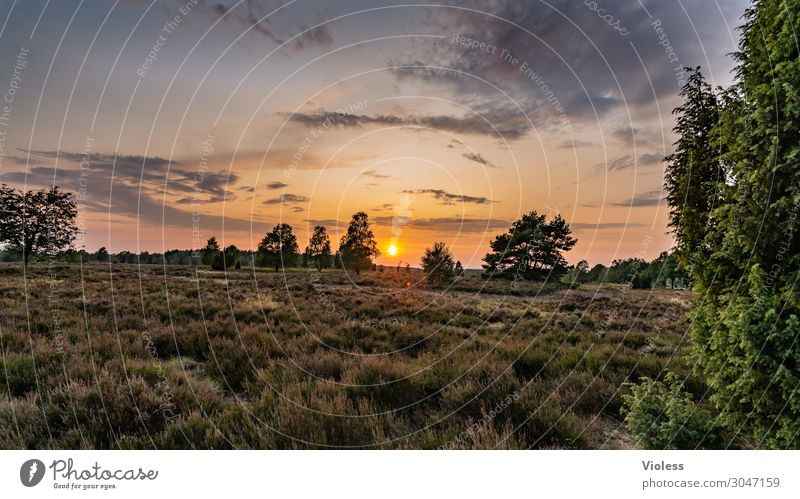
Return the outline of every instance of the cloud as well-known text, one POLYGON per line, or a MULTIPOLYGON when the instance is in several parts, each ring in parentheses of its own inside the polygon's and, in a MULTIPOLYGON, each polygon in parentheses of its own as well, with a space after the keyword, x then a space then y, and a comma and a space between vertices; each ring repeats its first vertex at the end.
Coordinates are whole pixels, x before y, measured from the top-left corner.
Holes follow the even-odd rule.
POLYGON ((289 121, 311 128, 332 125, 341 128, 372 126, 396 127, 405 126, 409 127, 428 128, 456 133, 500 137, 510 140, 520 139, 530 128, 527 124, 521 123, 522 119, 519 113, 506 110, 496 110, 492 116, 480 116, 476 114, 461 116, 439 115, 428 116, 416 115, 376 115, 372 116, 324 111, 309 114, 303 113, 294 113, 290 115, 289 121))
POLYGON ((376 171, 372 170, 368 170, 366 171, 361 173, 361 176, 364 176, 376 179, 387 179, 392 177, 389 175, 377 173, 376 171))
POLYGON ((596 166, 597 169, 602 170, 604 169, 610 172, 613 171, 618 171, 630 169, 635 167, 635 161, 633 157, 629 155, 624 155, 610 160, 605 163, 601 163, 596 166))
POLYGON ((442 189, 418 189, 416 190, 403 190, 402 193, 413 194, 428 194, 439 200, 441 205, 455 205, 457 202, 484 205, 496 202, 482 196, 470 196, 450 193, 442 189))
POLYGON ((613 206, 628 207, 639 207, 656 206, 660 205, 664 202, 662 189, 642 193, 622 202, 617 203, 613 203, 613 206))
POLYGON ((655 166, 660 165, 664 157, 660 154, 656 153, 645 153, 640 156, 638 163, 637 163, 632 155, 625 155, 614 158, 605 163, 601 163, 595 166, 599 170, 616 171, 655 166))
POLYGON ((560 148, 569 149, 591 147, 595 147, 597 144, 591 142, 578 140, 573 140, 567 139, 560 143, 557 147, 560 148))
MULTIPOLYGON (((125 156, 123 161, 118 161, 113 176, 110 166, 106 161, 113 155, 95 155, 85 170, 75 166, 72 160, 79 158, 80 154, 62 152, 59 156, 64 162, 55 171, 53 166, 32 166, 26 171, 7 172, 0 174, 0 181, 19 185, 26 183, 30 187, 56 184, 73 193, 86 192, 86 199, 79 199, 78 204, 80 210, 105 216, 119 216, 131 218, 139 224, 183 229, 190 233, 199 216, 203 230, 212 233, 219 231, 251 231, 260 232, 267 229, 265 222, 241 218, 217 216, 191 210, 182 210, 168 198, 180 192, 191 192, 194 188, 195 182, 193 178, 185 179, 189 172, 184 172, 172 179, 172 169, 168 183, 164 183, 165 171, 148 167, 157 165, 163 166, 169 163, 160 158, 146 158, 138 156, 125 156), (148 166, 141 172, 142 163, 148 166)), ((37 151, 38 157, 55 157, 53 151, 37 151)), ((209 178, 217 185, 225 174, 216 173, 209 178)), ((197 204, 216 198, 212 196, 198 199, 197 204)), ((229 201, 233 196, 228 192, 229 201)))
POLYGON ((623 126, 625 127, 620 127, 614 130, 609 134, 611 137, 625 146, 633 146, 637 139, 637 135, 641 135, 641 131, 628 126, 623 126))
MULTIPOLYGON (((168 194, 189 194, 175 201, 181 204, 208 204, 234 200, 235 196, 231 188, 240 178, 234 173, 215 172, 207 170, 201 173, 184 168, 182 162, 154 156, 145 157, 137 155, 120 155, 99 153, 88 155, 76 152, 48 150, 20 150, 31 155, 31 164, 57 159, 71 163, 87 165, 86 171, 89 176, 102 182, 109 182, 113 179, 115 190, 123 186, 134 187, 146 193, 168 194)), ((70 173, 60 167, 58 172, 70 173)), ((79 191, 79 186, 74 190, 79 191)))
POLYGON ((275 190, 284 188, 288 187, 288 184, 278 181, 272 181, 274 182, 270 182, 265 185, 266 189, 271 190, 275 190))
POLYGON ((572 124, 595 123, 598 118, 642 110, 655 112, 654 102, 665 99, 675 102, 679 84, 673 69, 707 63, 710 53, 723 62, 711 69, 724 80, 733 63, 723 57, 737 48, 729 35, 747 5, 746 0, 737 0, 721 9, 713 2, 693 2, 677 10, 668 2, 628 0, 602 0, 603 14, 617 20, 627 30, 624 36, 582 1, 553 3, 470 0, 460 0, 457 8, 430 6, 423 26, 446 36, 437 43, 420 45, 398 57, 387 56, 387 61, 398 79, 409 80, 449 90, 449 95, 461 102, 489 108, 508 99, 490 84, 495 84, 521 105, 536 127, 559 127, 560 116, 555 110, 556 99, 572 124), (651 25, 657 19, 668 34, 672 50, 681 57, 677 64, 664 49, 651 25), (473 48, 464 38, 486 43, 497 49, 492 53, 473 48), (698 35, 695 25, 709 27, 698 35), (508 61, 516 57, 517 64, 508 61))
POLYGON ((664 154, 654 153, 645 153, 640 156, 639 160, 639 164, 644 166, 657 165, 661 164, 664 158, 664 154))
POLYGON ((281 196, 263 201, 263 205, 286 205, 298 203, 306 203, 310 201, 308 197, 301 195, 297 195, 289 193, 286 193, 281 196))
MULTIPOLYGON (((282 18, 283 12, 277 12, 266 18, 274 9, 273 7, 263 7, 262 2, 255 0, 246 0, 231 7, 221 3, 216 3, 210 6, 209 11, 214 18, 220 18, 229 25, 244 30, 249 30, 276 44, 283 44, 296 33, 303 33, 286 46, 292 50, 299 51, 312 47, 328 47, 333 43, 334 38, 327 25, 323 24, 312 29, 303 23, 293 28, 291 23, 282 18), (275 27, 280 26, 280 30, 275 27)), ((318 12, 316 16, 318 25, 321 21, 321 17, 318 12)), ((283 6, 279 2, 278 6, 283 6)))
POLYGON ((471 161, 475 162, 487 167, 492 168, 500 168, 494 164, 477 153, 467 153, 462 155, 471 161))

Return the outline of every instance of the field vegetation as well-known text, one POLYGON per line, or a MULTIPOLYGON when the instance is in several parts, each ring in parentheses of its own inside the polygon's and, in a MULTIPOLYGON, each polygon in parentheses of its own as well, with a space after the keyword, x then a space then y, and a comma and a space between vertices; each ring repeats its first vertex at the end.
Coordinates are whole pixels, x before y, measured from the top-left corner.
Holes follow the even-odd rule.
POLYGON ((449 284, 432 284, 417 270, 351 272, 296 269, 278 272, 249 268, 219 272, 204 267, 110 264, 30 266, 24 277, 18 264, 0 266, 0 356, 0 448, 318 448, 323 447, 424 448, 626 448, 636 446, 624 427, 620 411, 631 380, 664 378, 668 369, 687 381, 684 388, 699 396, 706 388, 685 366, 687 292, 663 289, 637 290, 614 284, 584 284, 580 288, 539 282, 487 281, 469 270, 449 284))

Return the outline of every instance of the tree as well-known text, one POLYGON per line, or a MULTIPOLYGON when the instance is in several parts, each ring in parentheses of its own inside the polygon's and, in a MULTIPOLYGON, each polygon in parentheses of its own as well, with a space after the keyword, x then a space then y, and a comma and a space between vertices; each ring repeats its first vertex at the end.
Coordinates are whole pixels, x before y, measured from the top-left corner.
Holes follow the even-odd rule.
POLYGON ((96 251, 93 256, 96 261, 101 263, 108 262, 109 258, 109 254, 106 248, 103 246, 96 251))
POLYGON ((711 249, 705 237, 708 231, 713 230, 714 220, 711 213, 719 203, 719 198, 725 183, 725 172, 719 159, 721 152, 721 144, 714 129, 719 121, 720 111, 717 96, 703 77, 698 68, 687 68, 689 76, 679 95, 683 98, 683 103, 672 112, 677 115, 676 124, 673 130, 678 136, 675 146, 675 152, 665 158, 668 166, 665 177, 666 198, 670 206, 669 225, 677 240, 676 252, 683 263, 690 266, 693 261, 702 264, 711 249))
POLYGON ((238 269, 241 267, 239 259, 240 251, 234 244, 229 246, 225 247, 223 251, 217 252, 211 265, 212 270, 229 270, 238 269))
POLYGON ((256 264, 263 267, 273 267, 276 272, 281 268, 289 267, 296 264, 299 254, 298 244, 291 225, 284 223, 280 223, 274 227, 272 231, 266 234, 259 244, 257 249, 256 264))
POLYGON ((13 251, 22 255, 23 268, 27 266, 32 256, 42 254, 54 257, 58 253, 71 247, 78 230, 76 223, 77 207, 73 195, 63 191, 58 187, 26 192, 14 189, 2 184, 0 188, 0 241, 13 251))
POLYGON ((567 263, 561 252, 570 250, 578 241, 571 236, 571 229, 561 216, 557 215, 548 223, 545 216, 532 211, 513 223, 509 231, 496 237, 490 245, 492 251, 485 256, 484 273, 489 276, 496 276, 518 280, 544 279, 549 277, 558 278, 567 272, 567 263))
POLYGON ((308 246, 306 250, 311 263, 319 272, 324 268, 330 267, 331 263, 331 250, 330 239, 324 226, 316 226, 314 230, 308 246))
POLYGON ((456 276, 459 277, 463 275, 464 273, 464 269, 460 261, 456 261, 454 269, 456 276))
POLYGON ((453 278, 455 273, 455 264, 451 252, 446 246, 444 242, 435 242, 433 247, 426 249, 421 259, 421 266, 426 277, 430 281, 436 283, 450 282, 453 278))
POLYGON ((575 264, 574 266, 570 267, 568 272, 564 278, 566 282, 572 282, 583 283, 589 281, 589 268, 587 260, 582 260, 575 264))
MULTIPOLYGON (((686 151, 700 155, 698 171, 715 172, 721 168, 725 181, 713 185, 710 195, 702 182, 683 183, 688 192, 668 199, 673 210, 685 210, 683 199, 700 199, 697 217, 678 216, 675 232, 681 260, 690 262, 688 269, 697 296, 690 313, 693 353, 699 376, 708 383, 720 420, 757 447, 794 448, 800 446, 800 340, 800 295, 797 291, 797 270, 800 266, 800 226, 797 221, 800 202, 800 134, 796 133, 800 115, 800 65, 795 38, 800 17, 798 0, 759 0, 745 13, 737 58, 736 83, 718 98, 720 113, 709 140, 686 151), (717 197, 703 205, 702 199, 709 195, 717 197)), ((704 122, 711 119, 701 106, 683 106, 678 109, 682 122, 704 122)), ((682 143, 693 144, 691 127, 679 127, 678 153, 682 151, 682 143)), ((681 179, 685 163, 670 161, 668 174, 681 179)))
POLYGON ((359 275, 361 270, 369 269, 372 265, 372 258, 380 256, 381 253, 378 248, 373 234, 370 228, 366 212, 359 212, 353 215, 346 234, 340 240, 340 250, 342 263, 345 268, 354 270, 359 275))
POLYGON ((204 265, 211 265, 215 259, 220 250, 220 248, 215 236, 213 236, 207 240, 207 244, 201 251, 201 263, 204 265))

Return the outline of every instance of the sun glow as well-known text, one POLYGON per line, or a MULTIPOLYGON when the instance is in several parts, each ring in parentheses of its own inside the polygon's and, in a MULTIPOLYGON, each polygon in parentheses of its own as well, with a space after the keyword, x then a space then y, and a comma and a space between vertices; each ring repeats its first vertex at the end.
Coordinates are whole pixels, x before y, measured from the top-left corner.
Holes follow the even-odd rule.
POLYGON ((391 256, 395 256, 398 252, 398 248, 394 245, 390 245, 387 249, 387 253, 391 256))

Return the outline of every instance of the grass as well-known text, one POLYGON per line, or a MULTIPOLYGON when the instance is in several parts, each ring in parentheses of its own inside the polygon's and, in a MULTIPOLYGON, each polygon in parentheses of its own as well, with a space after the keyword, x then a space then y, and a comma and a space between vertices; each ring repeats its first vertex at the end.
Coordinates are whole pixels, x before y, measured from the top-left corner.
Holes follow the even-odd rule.
MULTIPOLYGON (((644 376, 663 378, 666 368, 683 376, 690 375, 684 359, 688 346, 685 318, 689 297, 685 291, 632 290, 616 285, 588 285, 571 290, 559 285, 484 280, 472 274, 447 287, 431 287, 419 282, 419 273, 390 270, 350 276, 342 271, 275 273, 242 269, 228 274, 195 268, 121 265, 32 266, 24 280, 18 266, 0 267, 0 448, 316 448, 339 447, 400 448, 628 448, 634 445, 622 426, 619 413, 625 382, 644 376)), ((703 391, 703 383, 690 377, 687 386, 703 391)))

